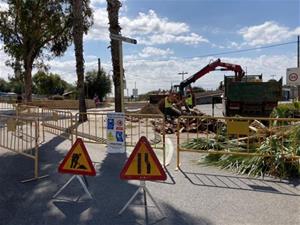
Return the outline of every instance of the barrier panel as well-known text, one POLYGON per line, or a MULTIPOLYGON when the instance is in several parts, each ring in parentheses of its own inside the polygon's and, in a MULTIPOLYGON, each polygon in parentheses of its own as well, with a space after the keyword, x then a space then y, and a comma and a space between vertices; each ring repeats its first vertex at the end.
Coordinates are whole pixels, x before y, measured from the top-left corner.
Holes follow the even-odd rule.
POLYGON ((84 141, 85 142, 91 143, 106 144, 106 117, 107 117, 105 113, 91 113, 87 112, 89 113, 77 113, 75 116, 75 133, 74 131, 76 138, 81 137, 84 141), (80 124, 79 120, 81 115, 86 115, 88 120, 80 124))
MULTIPOLYGON (((125 127, 126 143, 126 147, 134 147, 140 138, 142 136, 146 136, 154 150, 161 151, 163 158, 163 164, 166 165, 165 140, 165 135, 163 127, 165 123, 164 116, 151 114, 152 115, 138 114, 125 114, 125 127), (162 131, 162 133, 159 132, 162 131)), ((75 116, 75 125, 76 129, 75 134, 76 138, 80 137, 86 142, 102 144, 106 144, 106 139, 107 135, 106 131, 107 125, 107 115, 104 113, 86 113, 87 118, 88 120, 82 123, 79 123, 79 119, 81 114, 77 113, 75 116)))
POLYGON ((0 108, 1 112, 3 110, 13 110, 15 109, 15 105, 16 101, 4 99, 2 98, 0 98, 0 108))
MULTIPOLYGON (((42 100, 34 100, 30 103, 29 104, 33 106, 45 108, 58 109, 69 109, 78 110, 79 106, 79 104, 78 100, 67 100, 69 99, 63 100, 51 100, 46 99, 42 100)), ((86 106, 88 109, 91 108, 96 108, 95 101, 91 99, 86 99, 86 106)))
POLYGON ((159 114, 135 114, 126 114, 126 122, 125 126, 126 134, 126 146, 130 147, 134 147, 140 138, 142 136, 146 136, 149 141, 152 147, 156 153, 161 153, 163 160, 163 165, 166 165, 166 155, 165 132, 165 120, 163 115, 159 114))
POLYGON ((283 157, 288 161, 294 162, 300 159, 300 119, 292 118, 273 118, 221 117, 196 116, 182 116, 178 118, 177 135, 177 168, 180 168, 180 154, 183 152, 191 152, 215 154, 224 154, 246 156, 277 157, 283 157))
POLYGON ((25 117, 28 118, 37 119, 39 120, 41 116, 41 109, 39 107, 33 106, 22 104, 15 104, 14 106, 15 108, 16 116, 23 118, 25 117))
POLYGON ((42 122, 41 124, 43 128, 42 130, 43 132, 43 141, 45 141, 45 132, 47 132, 64 137, 65 138, 70 139, 71 143, 73 143, 73 130, 75 129, 75 125, 73 120, 73 116, 71 112, 67 111, 63 111, 44 108, 42 108, 41 111, 40 117, 42 122))
POLYGON ((39 124, 37 120, 21 118, 14 116, 10 116, 0 115, 0 147, 4 148, 8 150, 27 157, 34 160, 34 178, 26 181, 28 181, 39 178, 38 166, 39 154, 38 156, 39 144, 38 140, 39 138, 39 124))

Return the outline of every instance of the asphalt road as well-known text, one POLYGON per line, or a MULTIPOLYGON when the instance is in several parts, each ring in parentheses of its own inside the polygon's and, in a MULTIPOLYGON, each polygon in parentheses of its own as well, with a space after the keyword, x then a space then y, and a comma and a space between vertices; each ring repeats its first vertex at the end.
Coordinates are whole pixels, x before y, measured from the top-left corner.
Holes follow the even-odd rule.
POLYGON ((97 175, 93 177, 88 177, 89 189, 93 196, 93 200, 88 199, 79 183, 75 180, 55 199, 51 198, 61 186, 69 179, 71 175, 57 173, 58 165, 65 155, 70 147, 70 141, 47 134, 46 141, 40 149, 40 166, 41 176, 48 173, 49 177, 38 181, 24 184, 18 182, 33 175, 33 161, 24 157, 0 149, 0 225, 117 225, 152 224, 175 225, 210 225, 214 224, 227 225, 249 224, 254 225, 292 225, 300 224, 300 180, 295 180, 291 182, 268 179, 264 180, 240 176, 213 168, 199 166, 196 161, 201 155, 193 154, 182 154, 182 171, 175 171, 175 155, 168 168, 168 179, 164 182, 147 182, 150 192, 163 210, 167 217, 163 218, 147 197, 148 209, 146 214, 143 204, 143 196, 141 193, 136 200, 120 217, 118 213, 138 188, 139 183, 135 181, 128 182, 119 179, 119 174, 127 158, 125 154, 106 154, 104 146, 99 145, 87 144, 87 148, 96 166, 97 175))

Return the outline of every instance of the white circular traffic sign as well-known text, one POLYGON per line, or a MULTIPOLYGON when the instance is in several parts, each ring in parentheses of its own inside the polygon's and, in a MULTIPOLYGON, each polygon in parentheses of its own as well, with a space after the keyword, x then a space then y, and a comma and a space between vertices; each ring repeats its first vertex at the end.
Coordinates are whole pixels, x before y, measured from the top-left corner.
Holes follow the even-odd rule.
POLYGON ((289 80, 293 82, 297 80, 298 80, 298 75, 295 73, 291 73, 289 76, 289 80))

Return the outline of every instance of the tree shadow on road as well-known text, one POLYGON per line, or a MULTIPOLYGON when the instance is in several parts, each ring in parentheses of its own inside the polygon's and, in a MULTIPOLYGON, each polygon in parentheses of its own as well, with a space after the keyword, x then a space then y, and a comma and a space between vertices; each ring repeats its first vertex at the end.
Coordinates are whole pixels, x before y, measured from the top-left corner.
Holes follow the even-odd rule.
POLYGON ((265 192, 269 193, 276 194, 291 196, 300 196, 300 190, 296 188, 295 184, 291 183, 288 181, 281 181, 273 179, 261 179, 253 177, 249 177, 240 175, 225 175, 219 174, 203 173, 183 170, 180 166, 179 170, 188 181, 192 184, 198 186, 202 186, 216 188, 235 190, 239 190, 259 192, 265 192), (294 187, 290 187, 290 183, 294 185, 294 187))
MULTIPOLYGON (((70 142, 59 136, 55 136, 40 147, 40 174, 50 174, 49 178, 24 184, 18 182, 25 177, 32 175, 33 161, 25 157, 9 153, 0 156, 0 164, 2 169, 0 171, 0 220, 2 224, 17 225, 23 224, 30 225, 40 225, 44 224, 51 225, 74 225, 79 224, 90 225, 95 224, 99 225, 150 224, 161 224, 180 225, 195 224, 199 225, 204 224, 212 224, 206 219, 193 216, 179 209, 181 207, 168 204, 163 201, 158 201, 167 217, 164 219, 157 209, 153 207, 149 207, 148 212, 148 220, 145 220, 145 211, 143 206, 136 206, 143 204, 142 193, 136 199, 120 217, 118 213, 138 188, 138 182, 124 181, 119 178, 119 174, 127 158, 126 154, 108 154, 101 152, 102 159, 96 167, 97 173, 96 177, 88 177, 89 189, 95 199, 89 199, 85 194, 79 182, 75 180, 64 190, 58 198, 54 199, 52 197, 61 186, 69 179, 71 175, 63 174, 59 174, 57 170, 59 162, 63 159, 67 151, 70 147, 70 142)), ((165 184, 161 184, 163 189, 165 184)))

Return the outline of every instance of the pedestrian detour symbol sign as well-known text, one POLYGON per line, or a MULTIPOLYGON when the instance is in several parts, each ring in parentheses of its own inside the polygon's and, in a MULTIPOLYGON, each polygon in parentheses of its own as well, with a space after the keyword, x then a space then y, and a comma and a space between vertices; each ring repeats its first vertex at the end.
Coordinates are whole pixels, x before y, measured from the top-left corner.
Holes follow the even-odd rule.
POLYGON ((160 163, 151 146, 146 137, 141 137, 130 156, 127 161, 120 175, 120 179, 132 180, 130 179, 139 180, 166 180, 166 174, 160 163))
POLYGON ((88 153, 82 139, 78 138, 69 151, 60 165, 58 169, 59 172, 63 173, 67 173, 80 175, 84 175, 95 176, 96 172, 88 153))

